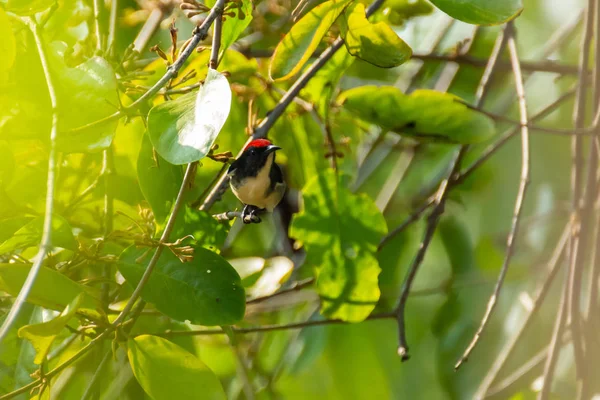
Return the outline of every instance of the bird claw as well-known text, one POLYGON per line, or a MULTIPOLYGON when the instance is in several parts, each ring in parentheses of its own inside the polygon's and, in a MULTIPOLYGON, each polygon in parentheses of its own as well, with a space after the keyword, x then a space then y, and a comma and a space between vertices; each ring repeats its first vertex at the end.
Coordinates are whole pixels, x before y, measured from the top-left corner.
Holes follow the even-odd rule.
POLYGON ((246 205, 243 210, 242 213, 241 218, 242 216, 242 222, 245 224, 255 223, 259 223, 261 222, 261 218, 256 213, 260 210, 259 209, 253 206, 246 205))

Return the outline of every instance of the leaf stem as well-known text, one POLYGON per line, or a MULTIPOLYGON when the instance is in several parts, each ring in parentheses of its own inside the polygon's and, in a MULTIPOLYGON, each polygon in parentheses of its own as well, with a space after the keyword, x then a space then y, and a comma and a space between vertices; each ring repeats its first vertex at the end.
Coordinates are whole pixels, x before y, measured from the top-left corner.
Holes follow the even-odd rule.
POLYGON ((35 24, 34 19, 29 19, 29 26, 33 34, 43 70, 51 105, 52 113, 52 122, 50 134, 50 146, 48 160, 48 170, 46 186, 47 186, 43 231, 38 253, 25 281, 18 295, 0 329, 0 343, 3 341, 15 322, 35 282, 42 265, 44 259, 47 253, 52 247, 52 223, 57 164, 57 156, 56 143, 58 128, 58 105, 56 93, 47 57, 41 35, 41 28, 35 24))

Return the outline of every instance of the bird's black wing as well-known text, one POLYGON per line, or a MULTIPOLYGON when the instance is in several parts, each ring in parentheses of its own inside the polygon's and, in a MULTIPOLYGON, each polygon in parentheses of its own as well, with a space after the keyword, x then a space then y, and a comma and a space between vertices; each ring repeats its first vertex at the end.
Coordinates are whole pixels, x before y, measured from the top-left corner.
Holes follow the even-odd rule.
POLYGON ((273 163, 269 174, 270 182, 270 191, 273 191, 278 183, 284 183, 283 174, 278 164, 274 163, 273 163))

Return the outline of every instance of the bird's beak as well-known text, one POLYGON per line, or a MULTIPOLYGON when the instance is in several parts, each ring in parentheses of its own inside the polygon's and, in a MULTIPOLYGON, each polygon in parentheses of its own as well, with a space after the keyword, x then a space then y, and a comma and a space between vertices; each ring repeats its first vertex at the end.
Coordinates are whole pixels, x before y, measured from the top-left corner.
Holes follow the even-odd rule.
POLYGON ((274 145, 270 145, 265 149, 266 154, 268 154, 281 149, 281 147, 274 145))

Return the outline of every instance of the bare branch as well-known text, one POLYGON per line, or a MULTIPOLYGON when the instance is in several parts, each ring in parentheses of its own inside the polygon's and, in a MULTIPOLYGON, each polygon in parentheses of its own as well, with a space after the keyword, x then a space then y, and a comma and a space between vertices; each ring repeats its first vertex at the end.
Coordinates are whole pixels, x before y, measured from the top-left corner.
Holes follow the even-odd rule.
POLYGON ((517 95, 519 100, 519 104, 521 127, 521 153, 522 161, 521 174, 519 188, 516 200, 511 229, 507 238, 507 247, 504 260, 498 280, 493 292, 489 300, 486 310, 479 327, 474 337, 455 367, 456 370, 466 361, 478 342, 485 328, 494 309, 515 249, 515 240, 518 234, 521 214, 526 193, 529 182, 530 158, 528 123, 527 108, 523 82, 516 44, 514 27, 512 22, 509 22, 506 28, 507 42, 514 74, 515 84, 517 95))
POLYGON ((559 262, 565 249, 570 236, 571 224, 568 223, 563 232, 548 263, 548 273, 541 286, 537 291, 533 301, 533 307, 529 310, 522 324, 516 332, 498 353, 498 355, 492 366, 486 375, 476 393, 475 398, 484 398, 499 373, 514 350, 518 343, 540 309, 552 284, 560 266, 559 262))

